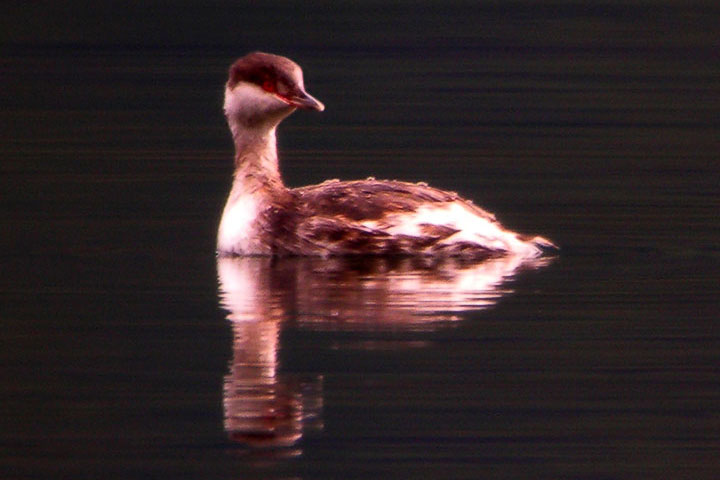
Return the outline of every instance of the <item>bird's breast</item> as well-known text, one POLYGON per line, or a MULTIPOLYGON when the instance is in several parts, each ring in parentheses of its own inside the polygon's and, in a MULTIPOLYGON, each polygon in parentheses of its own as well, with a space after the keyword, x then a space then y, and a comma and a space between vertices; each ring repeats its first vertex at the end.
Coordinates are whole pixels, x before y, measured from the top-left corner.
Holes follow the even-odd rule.
POLYGON ((262 245, 260 227, 258 220, 261 212, 264 207, 260 199, 252 195, 244 195, 234 199, 229 199, 224 209, 218 232, 217 248, 220 253, 233 254, 267 254, 268 247, 262 245))

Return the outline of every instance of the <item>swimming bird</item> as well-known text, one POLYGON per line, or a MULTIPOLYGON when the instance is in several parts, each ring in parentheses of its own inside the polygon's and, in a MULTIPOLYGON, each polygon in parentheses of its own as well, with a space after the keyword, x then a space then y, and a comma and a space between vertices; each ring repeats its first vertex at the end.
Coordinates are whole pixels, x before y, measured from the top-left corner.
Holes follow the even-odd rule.
POLYGON ((280 173, 276 144, 276 130, 281 121, 297 109, 323 111, 325 105, 305 91, 302 68, 287 57, 254 51, 231 64, 225 90, 224 111, 235 145, 235 168, 231 190, 224 209, 218 231, 217 248, 218 255, 311 256, 359 255, 418 255, 480 258, 513 255, 530 258, 542 255, 544 249, 557 247, 544 237, 520 235, 503 227, 495 216, 456 194, 418 183, 369 179, 350 181, 329 180, 321 184, 292 189, 285 186, 280 173))

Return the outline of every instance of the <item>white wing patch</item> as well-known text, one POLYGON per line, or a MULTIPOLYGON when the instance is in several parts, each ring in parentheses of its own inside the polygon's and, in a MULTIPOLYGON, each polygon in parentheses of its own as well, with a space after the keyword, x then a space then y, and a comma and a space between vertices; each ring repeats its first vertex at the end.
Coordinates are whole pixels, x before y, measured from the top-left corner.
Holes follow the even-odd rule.
POLYGON ((515 233, 503 229, 501 225, 493 219, 480 216, 468 205, 463 202, 456 201, 444 203, 423 205, 414 212, 402 212, 392 213, 381 219, 361 222, 363 226, 383 231, 391 235, 404 235, 414 237, 426 236, 424 232, 428 225, 449 228, 459 231, 441 240, 437 245, 451 245, 455 243, 472 243, 491 250, 501 251, 526 257, 538 257, 542 251, 531 241, 522 241, 515 233))

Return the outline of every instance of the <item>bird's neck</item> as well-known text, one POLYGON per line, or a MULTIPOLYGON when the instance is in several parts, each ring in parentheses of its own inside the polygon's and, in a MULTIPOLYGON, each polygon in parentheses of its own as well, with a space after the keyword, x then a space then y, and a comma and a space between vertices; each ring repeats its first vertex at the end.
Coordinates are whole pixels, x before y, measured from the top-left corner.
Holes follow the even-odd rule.
POLYGON ((256 193, 261 190, 269 192, 287 189, 284 185, 279 171, 276 142, 275 127, 259 129, 248 128, 231 122, 230 126, 235 144, 235 168, 233 189, 238 188, 247 193, 256 193))

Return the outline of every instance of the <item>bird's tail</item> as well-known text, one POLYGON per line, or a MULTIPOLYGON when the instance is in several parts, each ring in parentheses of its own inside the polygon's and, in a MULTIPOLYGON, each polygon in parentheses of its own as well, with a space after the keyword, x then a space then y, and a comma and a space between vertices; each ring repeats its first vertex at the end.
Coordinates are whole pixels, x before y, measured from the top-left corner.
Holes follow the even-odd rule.
POLYGON ((532 238, 531 237, 530 242, 539 248, 543 249, 547 249, 560 250, 559 246, 554 243, 548 239, 544 237, 540 236, 536 236, 532 238))

